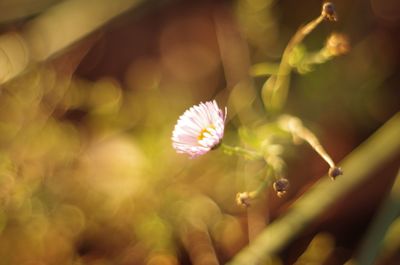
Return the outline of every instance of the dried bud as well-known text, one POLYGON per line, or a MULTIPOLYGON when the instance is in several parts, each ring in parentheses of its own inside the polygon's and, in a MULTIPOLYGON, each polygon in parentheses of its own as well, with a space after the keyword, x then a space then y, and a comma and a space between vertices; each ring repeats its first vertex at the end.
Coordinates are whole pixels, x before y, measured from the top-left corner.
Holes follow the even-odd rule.
POLYGON ((236 202, 239 206, 248 207, 250 206, 250 202, 252 198, 252 197, 249 192, 240 192, 242 193, 237 193, 236 198, 236 202))
POLYGON ((329 176, 333 179, 334 179, 339 176, 343 174, 343 172, 341 168, 339 167, 335 167, 337 166, 330 168, 328 174, 329 172, 329 176))
POLYGON ((273 187, 276 192, 278 197, 281 197, 286 194, 286 193, 289 188, 290 184, 288 179, 284 178, 280 178, 273 183, 273 187))
POLYGON ((334 56, 338 56, 344 54, 346 54, 350 49, 350 45, 347 36, 343 34, 337 33, 332 33, 327 40, 325 46, 330 55, 334 56))
POLYGON ((321 14, 324 18, 330 21, 337 21, 337 16, 334 5, 330 2, 327 2, 323 4, 321 14))

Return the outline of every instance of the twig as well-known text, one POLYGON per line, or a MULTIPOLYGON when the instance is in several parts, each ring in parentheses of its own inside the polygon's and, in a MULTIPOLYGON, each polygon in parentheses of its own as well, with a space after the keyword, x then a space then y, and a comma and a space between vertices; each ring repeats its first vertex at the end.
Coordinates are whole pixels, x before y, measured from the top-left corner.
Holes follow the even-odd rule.
POLYGON ((333 182, 329 179, 323 178, 319 181, 291 207, 288 213, 269 225, 251 244, 236 255, 230 263, 232 265, 237 265, 241 264, 246 265, 260 264, 267 259, 278 252, 298 234, 310 223, 326 210, 338 199, 364 181, 387 160, 399 154, 400 150, 400 113, 398 113, 387 122, 375 133, 359 147, 352 152, 344 161, 343 166, 346 175, 333 182))

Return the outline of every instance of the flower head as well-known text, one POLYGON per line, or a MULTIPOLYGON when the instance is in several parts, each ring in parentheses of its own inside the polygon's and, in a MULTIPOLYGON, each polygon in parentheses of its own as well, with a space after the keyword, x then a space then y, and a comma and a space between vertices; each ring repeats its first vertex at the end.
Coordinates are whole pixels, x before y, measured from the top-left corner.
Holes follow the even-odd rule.
POLYGON ((335 167, 337 166, 333 167, 330 168, 328 174, 329 172, 329 175, 333 180, 337 178, 335 177, 341 176, 339 175, 343 175, 343 170, 339 167, 335 167))
POLYGON ((225 113, 219 108, 215 100, 196 105, 185 111, 183 115, 180 116, 176 125, 175 126, 172 137, 173 147, 178 153, 187 153, 192 158, 206 153, 220 144, 223 137, 227 111, 225 107, 225 113))
POLYGON ((350 49, 350 46, 349 41, 346 35, 338 33, 332 33, 327 40, 325 46, 328 52, 333 56, 337 56, 348 53, 350 49))
POLYGON ((290 184, 288 179, 284 178, 280 178, 273 183, 273 187, 276 192, 278 197, 283 197, 285 195, 289 188, 290 184))
POLYGON ((252 195, 248 192, 241 192, 236 194, 236 203, 240 206, 246 207, 250 207, 251 204, 250 203, 251 200, 254 199, 252 195))
POLYGON ((326 20, 333 21, 337 21, 337 15, 333 3, 329 2, 325 2, 322 7, 322 11, 321 14, 326 20))

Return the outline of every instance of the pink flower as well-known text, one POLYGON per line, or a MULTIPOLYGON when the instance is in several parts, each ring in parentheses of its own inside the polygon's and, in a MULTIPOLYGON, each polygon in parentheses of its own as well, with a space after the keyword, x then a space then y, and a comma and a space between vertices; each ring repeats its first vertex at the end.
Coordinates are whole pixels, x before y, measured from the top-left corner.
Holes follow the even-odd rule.
POLYGON ((225 107, 225 115, 223 112, 218 106, 215 100, 196 105, 185 111, 183 115, 180 116, 176 125, 175 126, 172 137, 173 147, 178 153, 186 153, 192 158, 202 155, 219 145, 224 135, 224 128, 227 111, 225 107))

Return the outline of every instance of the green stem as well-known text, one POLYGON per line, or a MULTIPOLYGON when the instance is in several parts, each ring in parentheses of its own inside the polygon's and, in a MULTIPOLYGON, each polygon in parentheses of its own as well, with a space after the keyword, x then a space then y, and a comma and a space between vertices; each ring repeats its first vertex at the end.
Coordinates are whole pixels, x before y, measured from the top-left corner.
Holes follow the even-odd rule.
POLYGON ((356 187, 366 180, 388 160, 397 156, 400 152, 400 111, 376 132, 366 141, 345 158, 343 165, 345 175, 334 182, 325 177, 320 180, 306 193, 295 202, 287 213, 268 226, 252 243, 237 254, 230 263, 232 265, 263 264, 263 261, 275 255, 286 246, 289 242, 312 222, 344 195, 350 192, 356 187))
POLYGON ((269 187, 272 182, 272 178, 270 177, 266 177, 255 190, 251 192, 251 196, 254 198, 257 198, 265 189, 269 187))
POLYGON ((385 200, 378 213, 376 217, 373 221, 365 239, 362 245, 361 250, 359 254, 355 260, 355 264, 369 265, 376 264, 378 256, 382 247, 385 234, 388 228, 393 221, 399 216, 400 212, 400 169, 395 182, 389 195, 385 200))
POLYGON ((255 77, 260 76, 272 75, 276 75, 278 72, 279 65, 273 63, 269 63, 265 62, 263 63, 259 63, 251 66, 250 71, 250 75, 255 77))
POLYGON ((318 17, 299 29, 291 39, 287 45, 283 53, 281 62, 279 66, 278 73, 270 78, 264 85, 262 89, 262 96, 265 108, 268 110, 279 111, 283 106, 286 100, 290 81, 290 75, 292 68, 289 62, 290 55, 295 47, 303 41, 305 37, 309 34, 324 20, 324 16, 322 14, 318 17))
POLYGON ((296 67, 299 73, 306 73, 311 71, 312 67, 316 65, 325 63, 330 60, 334 58, 334 57, 325 47, 323 48, 317 52, 311 53, 303 60, 294 66, 295 67, 296 67))
POLYGON ((241 156, 245 158, 250 160, 254 160, 263 159, 263 155, 262 154, 258 152, 253 150, 249 150, 241 147, 235 146, 230 146, 226 144, 222 143, 221 146, 220 146, 223 152, 229 155, 236 155, 241 156))

